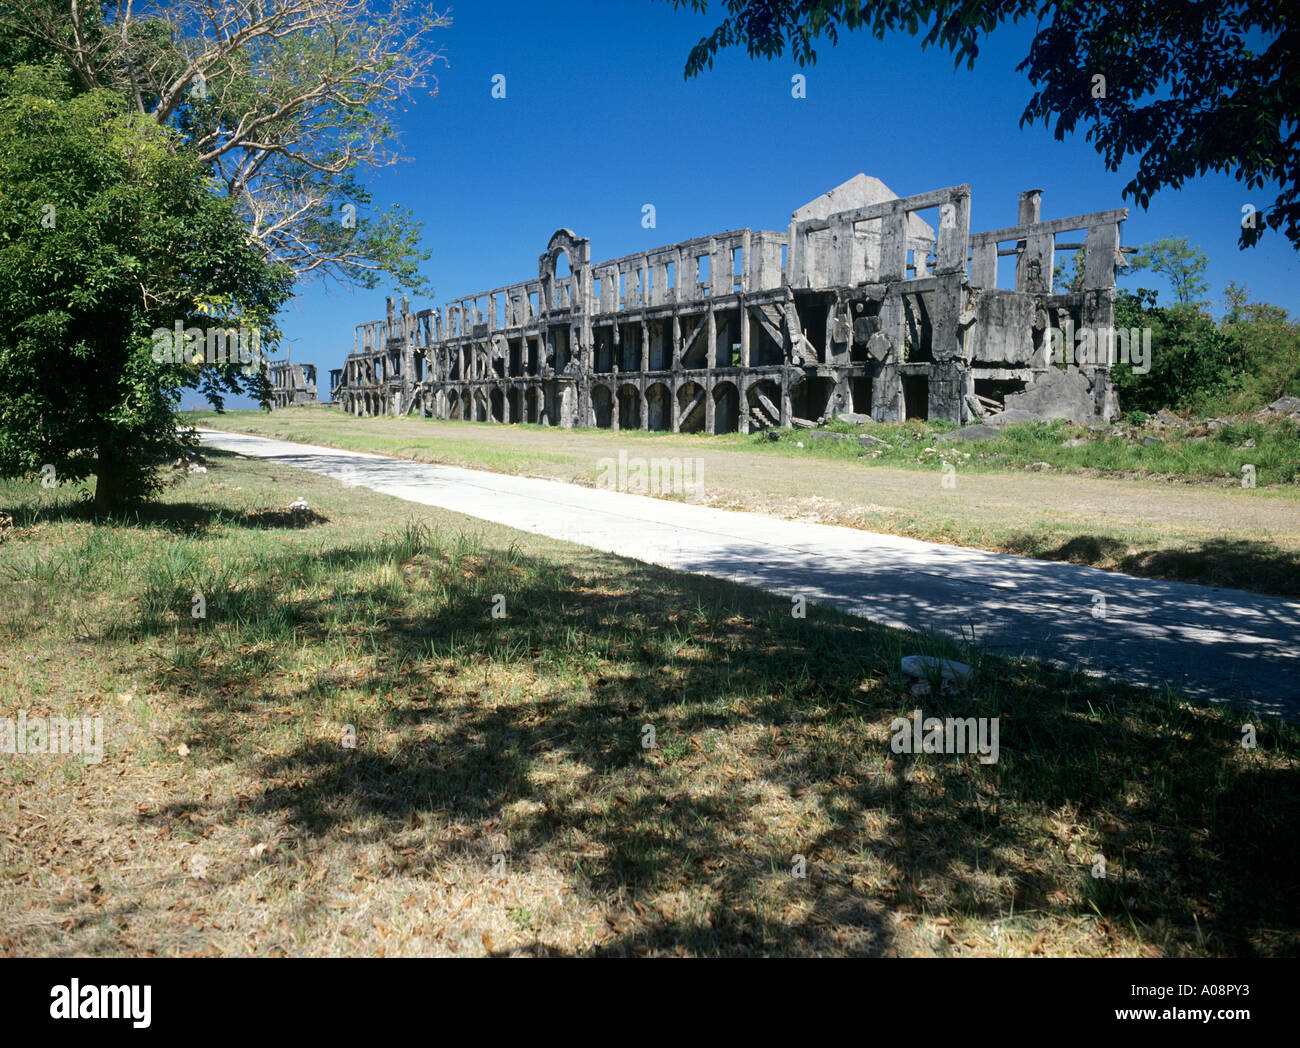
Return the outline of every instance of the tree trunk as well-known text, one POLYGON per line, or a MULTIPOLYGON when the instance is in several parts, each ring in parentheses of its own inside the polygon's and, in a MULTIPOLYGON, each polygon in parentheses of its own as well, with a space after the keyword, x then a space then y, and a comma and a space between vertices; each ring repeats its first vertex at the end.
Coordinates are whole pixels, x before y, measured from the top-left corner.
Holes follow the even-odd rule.
POLYGON ((121 461, 109 437, 101 436, 98 449, 94 506, 97 516, 115 515, 122 509, 123 479, 121 461))

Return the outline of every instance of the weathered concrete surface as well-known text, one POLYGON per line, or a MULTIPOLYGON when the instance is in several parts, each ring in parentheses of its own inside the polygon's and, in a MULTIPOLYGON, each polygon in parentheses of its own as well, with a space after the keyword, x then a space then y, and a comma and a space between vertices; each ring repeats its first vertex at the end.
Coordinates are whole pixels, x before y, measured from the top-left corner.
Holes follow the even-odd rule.
POLYGON ((981 360, 1002 362, 1008 365, 1023 366, 1032 363, 1035 350, 1032 331, 1037 301, 1034 295, 1009 290, 985 289, 976 296, 976 323, 972 326, 970 336, 972 356, 981 360))
POLYGON ((293 364, 287 361, 271 363, 268 370, 272 391, 272 403, 275 408, 282 408, 292 406, 307 406, 319 403, 316 384, 316 366, 311 364, 293 364))
MULTIPOLYGON (((814 219, 826 219, 837 213, 853 210, 875 204, 899 199, 898 195, 880 180, 860 172, 852 178, 800 207, 792 213, 792 220, 798 222, 814 219)), ((908 238, 932 242, 937 238, 934 228, 916 215, 909 215, 906 226, 908 238)))
POLYGON ((672 568, 728 579, 785 595, 799 595, 890 626, 963 637, 999 655, 1028 655, 1151 687, 1176 686, 1200 701, 1234 701, 1261 711, 1300 718, 1300 603, 1259 595, 1139 578, 1069 564, 1028 559, 836 527, 783 520, 536 479, 439 466, 204 429, 203 441, 211 446, 324 474, 387 494, 672 568), (1094 617, 1098 597, 1105 598, 1105 617, 1094 617))
MULTIPOLYGON (((1077 329, 1103 332, 1111 326, 1123 209, 1042 221, 1040 190, 1023 193, 1017 226, 970 233, 970 187, 963 184, 899 198, 885 183, 862 173, 793 211, 787 230, 733 229, 594 262, 590 242, 566 227, 555 231, 538 261, 537 276, 412 313, 409 301, 387 301, 387 318, 357 325, 353 349, 337 382, 331 377, 331 398, 353 415, 408 415, 487 422, 716 433, 748 432, 851 412, 883 422, 912 417, 972 421, 1007 395, 1033 388, 1046 372, 1049 349, 1077 329), (1085 230, 1083 291, 1056 295, 1052 287, 1052 262, 1058 235, 1085 230), (1016 242, 1016 288, 999 290, 997 261, 1002 242, 1016 242)), ((1119 412, 1107 369, 1082 361, 1088 382, 1074 387, 1073 415, 1110 420, 1119 412)))
POLYGON ((1023 392, 1008 395, 1005 399, 1007 411, 1022 410, 1050 419, 1066 419, 1079 423, 1094 421, 1093 416, 1085 409, 1092 392, 1092 385, 1085 373, 1072 368, 1062 369, 1053 367, 1044 372, 1033 385, 1023 392))

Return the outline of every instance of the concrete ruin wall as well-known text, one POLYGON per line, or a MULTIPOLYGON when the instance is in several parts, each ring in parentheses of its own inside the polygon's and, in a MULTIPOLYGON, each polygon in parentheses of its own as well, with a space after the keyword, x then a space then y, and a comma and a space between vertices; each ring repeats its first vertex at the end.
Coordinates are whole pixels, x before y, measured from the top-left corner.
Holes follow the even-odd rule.
POLYGON ((861 175, 794 212, 787 231, 733 230, 592 264, 589 241, 564 228, 554 233, 539 260, 537 278, 413 313, 404 297, 399 312, 389 299, 387 318, 360 325, 333 399, 353 415, 412 414, 446 419, 720 433, 817 422, 852 411, 884 422, 916 417, 967 422, 1006 405, 1084 420, 1110 419, 1119 412, 1106 363, 1052 363, 1052 331, 1111 326, 1124 208, 1044 222, 1039 190, 1022 193, 1017 226, 971 235, 969 186, 962 185, 899 199, 877 180, 861 175), (1085 251, 1084 290, 1068 293, 1052 287, 1057 252, 1085 251), (1015 256, 1014 288, 998 289, 998 258, 1015 256), (1077 229, 1084 239, 1057 239, 1077 229), (572 272, 558 271, 562 255, 572 272))
POLYGON ((278 408, 317 404, 316 367, 310 364, 292 364, 288 362, 271 363, 268 368, 272 391, 272 408, 278 408))

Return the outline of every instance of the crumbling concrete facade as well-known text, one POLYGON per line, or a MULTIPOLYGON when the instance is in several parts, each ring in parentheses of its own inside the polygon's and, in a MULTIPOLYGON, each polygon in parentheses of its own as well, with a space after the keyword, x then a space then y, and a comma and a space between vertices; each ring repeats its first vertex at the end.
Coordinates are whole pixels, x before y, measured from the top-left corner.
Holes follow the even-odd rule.
POLYGON ((311 364, 293 364, 286 361, 270 364, 268 369, 272 388, 272 408, 282 408, 292 406, 314 405, 319 403, 316 384, 316 366, 311 364))
POLYGON ((887 421, 918 417, 970 421, 1027 396, 1051 414, 1110 420, 1118 411, 1107 361, 1053 362, 1053 331, 1111 327, 1124 208, 1044 222, 1039 190, 1022 193, 1017 226, 973 234, 969 232, 970 192, 965 184, 899 199, 879 181, 860 175, 794 212, 787 231, 733 230, 592 264, 589 241, 564 228, 554 233, 539 259, 537 278, 415 313, 389 300, 387 319, 360 325, 334 399, 353 415, 416 414, 444 419, 721 433, 818 422, 849 412, 887 421), (1084 288, 1072 293, 1052 286, 1057 252, 1085 251, 1084 288), (998 288, 998 259, 1014 255, 1014 286, 998 288), (1081 242, 1062 242, 1062 233, 1084 231, 1081 242))

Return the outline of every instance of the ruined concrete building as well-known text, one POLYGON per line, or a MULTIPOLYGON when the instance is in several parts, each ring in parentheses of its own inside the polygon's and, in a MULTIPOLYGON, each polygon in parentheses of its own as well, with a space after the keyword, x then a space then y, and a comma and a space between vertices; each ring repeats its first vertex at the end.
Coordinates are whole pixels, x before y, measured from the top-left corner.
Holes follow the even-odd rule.
POLYGON ((851 411, 883 422, 918 417, 965 422, 1006 406, 1085 421, 1112 418, 1118 411, 1107 359, 1063 362, 1053 351, 1053 332, 1111 328, 1123 209, 1043 221, 1040 190, 1022 193, 1016 226, 970 234, 970 192, 965 184, 899 199, 880 181, 860 175, 795 211, 787 231, 733 230, 593 264, 589 241, 564 228, 554 233, 539 260, 537 277, 416 313, 389 300, 387 318, 360 325, 335 399, 353 415, 415 414, 445 419, 721 433, 820 421, 851 411), (1053 288, 1057 252, 1085 251, 1081 291, 1053 288))
POLYGON ((316 366, 309 364, 294 364, 285 361, 271 363, 268 368, 272 390, 272 408, 318 404, 316 383, 316 366))

